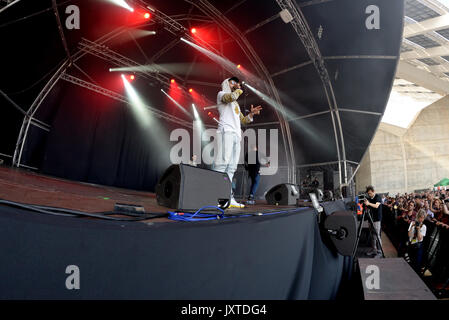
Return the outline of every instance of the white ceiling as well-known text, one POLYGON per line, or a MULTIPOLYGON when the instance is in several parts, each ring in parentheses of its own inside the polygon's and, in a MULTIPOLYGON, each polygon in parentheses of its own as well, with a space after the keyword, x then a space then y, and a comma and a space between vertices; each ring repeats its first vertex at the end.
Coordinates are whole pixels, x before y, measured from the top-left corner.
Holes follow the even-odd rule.
POLYGON ((392 92, 382 121, 388 123, 406 128, 411 124, 421 110, 449 93, 449 0, 405 0, 404 33, 400 60, 392 92))

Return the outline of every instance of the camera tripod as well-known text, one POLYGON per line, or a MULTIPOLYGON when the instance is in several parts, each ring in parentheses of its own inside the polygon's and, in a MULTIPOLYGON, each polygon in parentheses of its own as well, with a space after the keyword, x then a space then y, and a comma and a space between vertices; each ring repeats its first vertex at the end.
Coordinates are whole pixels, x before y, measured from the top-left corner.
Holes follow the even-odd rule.
POLYGON ((354 261, 361 235, 363 223, 365 221, 365 217, 367 217, 371 237, 375 237, 378 244, 380 248, 382 253, 382 257, 385 258, 384 252, 378 235, 375 229, 373 220, 371 214, 368 209, 364 204, 363 207, 363 212, 360 223, 359 224, 356 241, 352 256, 353 261, 354 261))

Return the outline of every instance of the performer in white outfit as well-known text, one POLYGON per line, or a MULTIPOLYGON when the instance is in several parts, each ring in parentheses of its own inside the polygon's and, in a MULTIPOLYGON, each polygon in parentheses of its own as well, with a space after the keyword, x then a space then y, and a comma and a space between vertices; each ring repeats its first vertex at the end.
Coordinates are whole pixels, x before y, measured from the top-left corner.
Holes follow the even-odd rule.
MULTIPOLYGON (((219 112, 219 123, 217 131, 217 143, 216 154, 214 164, 214 170, 227 173, 231 183, 239 161, 240 152, 241 130, 241 123, 247 124, 253 121, 253 116, 259 114, 263 107, 259 106, 255 107, 251 104, 251 112, 245 117, 240 110, 237 100, 243 92, 240 85, 239 78, 233 77, 222 81, 222 89, 217 96, 217 104, 219 112)), ((235 200, 231 189, 231 202, 230 207, 236 207, 241 208, 245 206, 239 203, 235 200)))

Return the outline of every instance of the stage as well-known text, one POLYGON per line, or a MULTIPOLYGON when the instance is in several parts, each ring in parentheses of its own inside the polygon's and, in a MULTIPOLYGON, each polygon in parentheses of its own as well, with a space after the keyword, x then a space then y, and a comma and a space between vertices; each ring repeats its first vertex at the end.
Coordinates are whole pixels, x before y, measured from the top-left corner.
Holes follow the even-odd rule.
MULTIPOLYGON (((83 211, 91 213, 102 212, 110 212, 114 211, 114 203, 120 203, 144 206, 145 212, 158 214, 165 213, 171 209, 158 205, 155 194, 153 193, 73 181, 34 173, 34 172, 0 166, 0 199, 30 204, 55 207, 83 211)), ((225 213, 236 214, 267 212, 286 210, 291 210, 292 206, 277 206, 267 205, 265 200, 257 201, 256 205, 250 206, 243 209, 231 208, 227 209, 225 213)), ((150 222, 172 222, 172 220, 165 218, 153 218, 150 222)), ((140 222, 146 223, 150 221, 144 220, 140 222)))
MULTIPOLYGON (((0 298, 5 299, 335 299, 345 271, 345 258, 329 250, 322 242, 314 211, 309 208, 270 206, 261 203, 244 209, 225 211, 245 216, 228 219, 193 222, 175 222, 166 218, 154 218, 136 222, 53 216, 9 206, 0 206, 0 239, 4 262, 0 267, 0 298), (69 290, 66 286, 66 280, 70 275, 71 265, 79 269, 80 288, 69 290), (247 217, 247 213, 262 213, 262 215, 247 217), (280 211, 284 213, 267 214, 280 211)), ((166 213, 169 209, 157 205, 155 194, 70 181, 0 166, 0 198, 4 200, 71 209, 94 213, 112 211, 116 202, 143 205, 147 213, 166 213)))

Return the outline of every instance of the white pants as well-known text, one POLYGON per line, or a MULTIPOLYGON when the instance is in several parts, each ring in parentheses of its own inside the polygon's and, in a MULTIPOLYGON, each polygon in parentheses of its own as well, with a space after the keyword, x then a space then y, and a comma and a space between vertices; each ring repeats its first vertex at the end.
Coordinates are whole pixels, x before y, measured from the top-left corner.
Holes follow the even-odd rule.
POLYGON ((233 132, 229 132, 219 131, 217 134, 216 154, 215 156, 213 169, 220 172, 224 172, 228 174, 231 184, 234 174, 237 169, 238 164, 240 155, 240 138, 237 134, 233 132))

